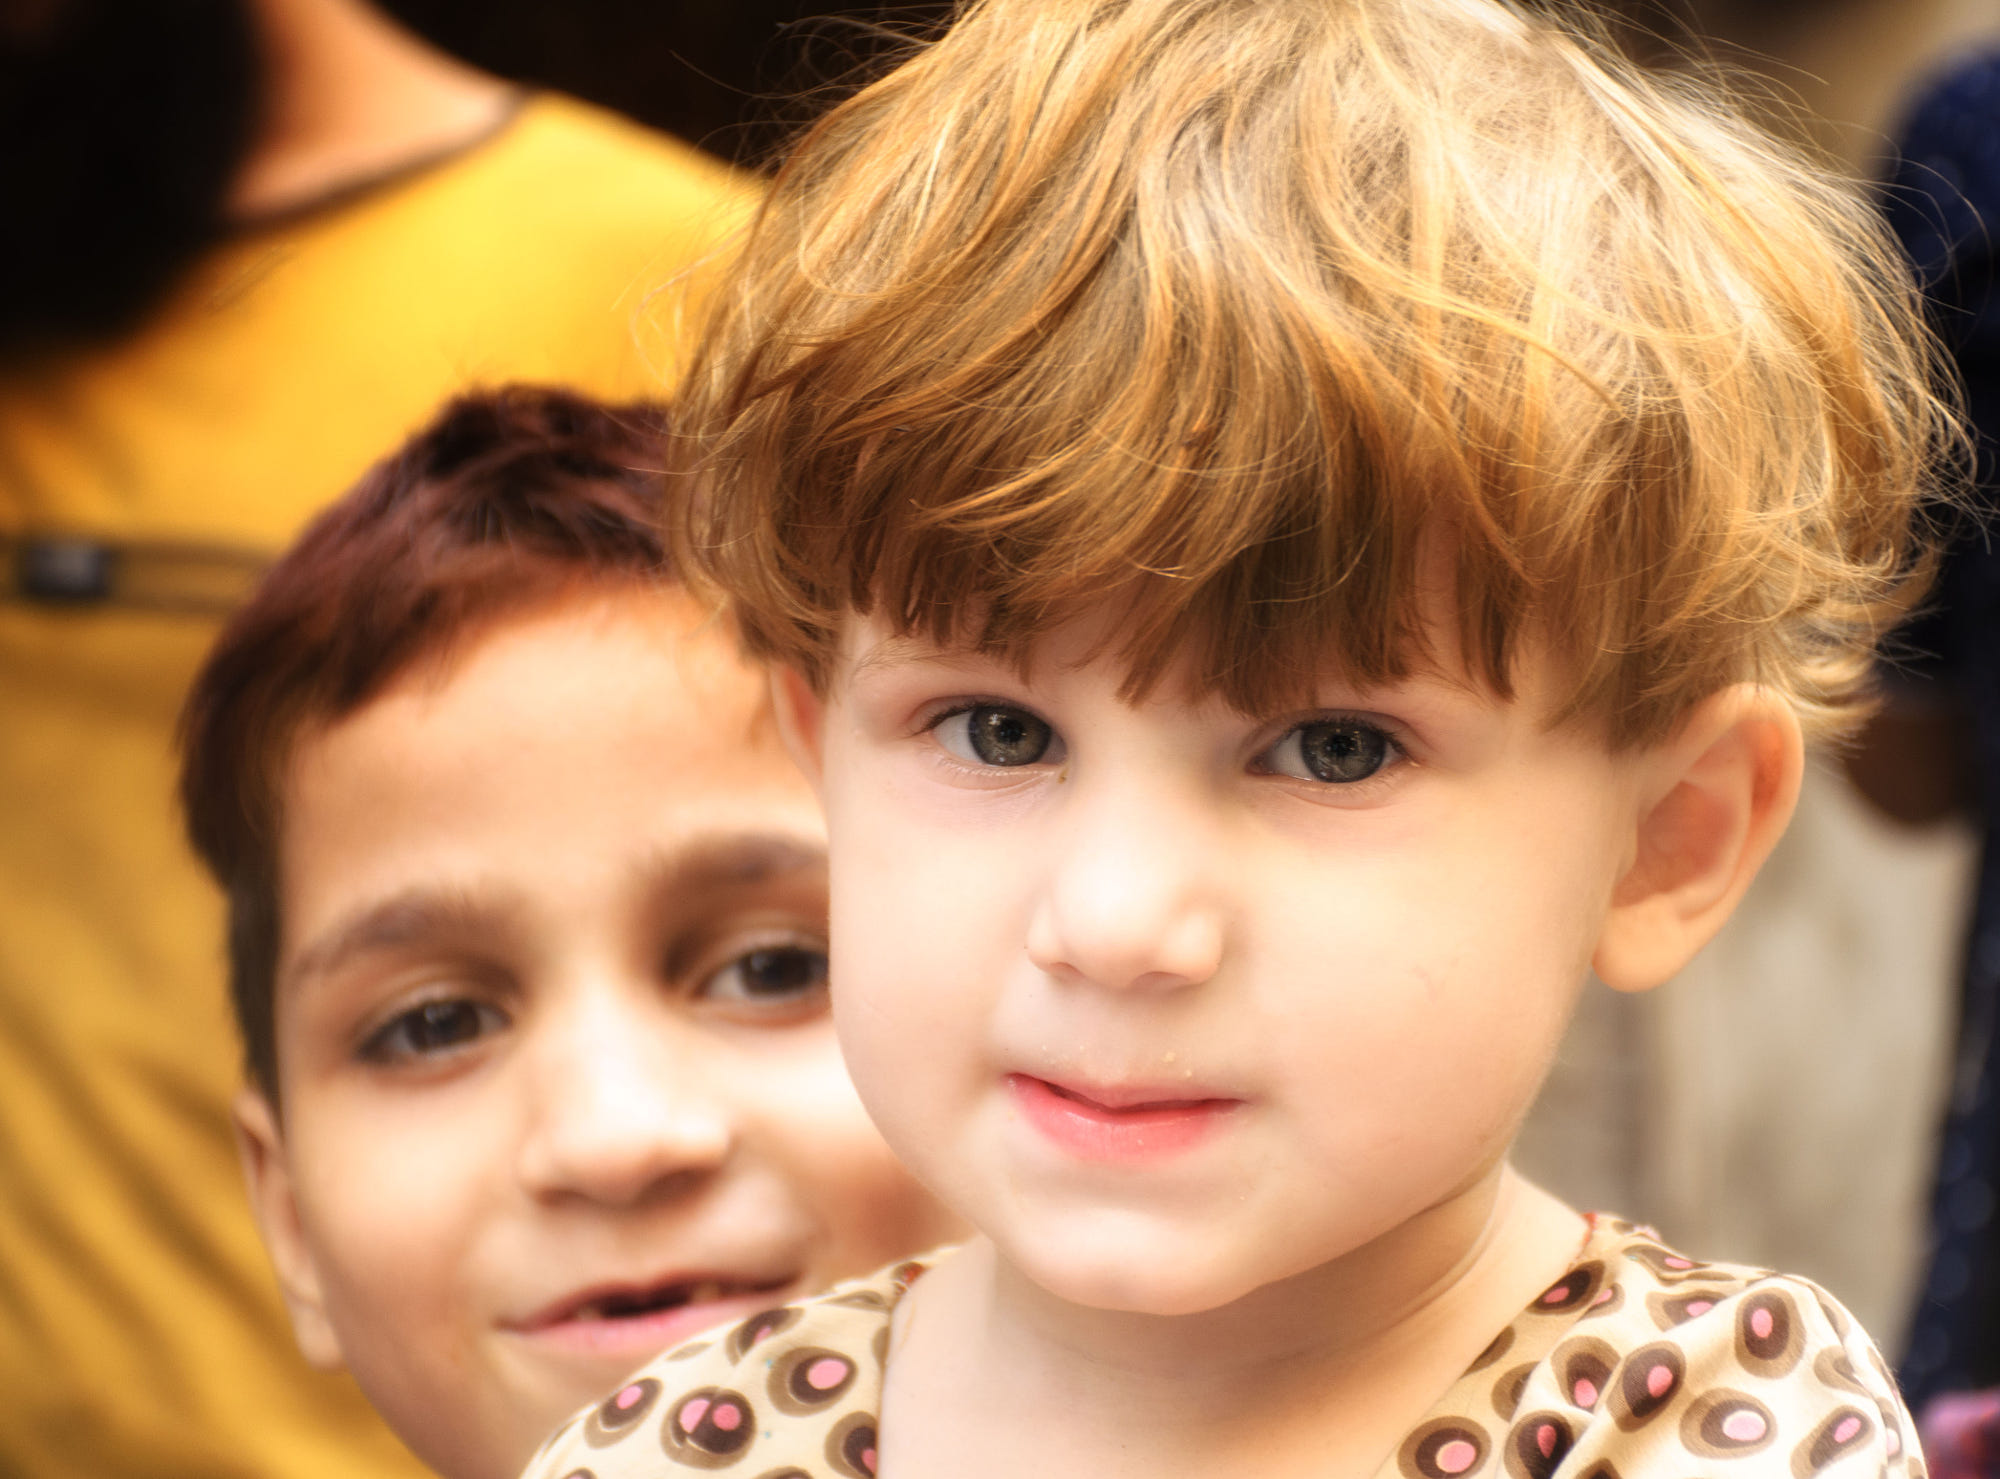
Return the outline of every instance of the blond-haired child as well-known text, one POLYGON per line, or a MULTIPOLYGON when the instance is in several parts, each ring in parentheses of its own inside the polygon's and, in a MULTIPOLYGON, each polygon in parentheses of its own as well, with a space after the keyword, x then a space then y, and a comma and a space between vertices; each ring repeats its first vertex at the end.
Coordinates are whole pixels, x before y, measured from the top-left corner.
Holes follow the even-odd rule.
POLYGON ((1682 1256, 1648 1230, 1570 1210, 1511 1171, 1506 1154, 1589 972, 1628 992, 1669 978, 1727 917, 1790 814, 1806 735, 1835 735, 1858 712, 1875 639, 1913 599, 1927 558, 1913 530, 1931 459, 1952 435, 1908 283, 1863 203, 1784 153, 1691 82, 1644 75, 1544 12, 1489 0, 993 0, 819 125, 781 175, 687 409, 703 490, 684 542, 779 675, 780 716, 829 813, 836 1024, 859 1090, 892 1146, 978 1233, 969 1243, 673 1352, 573 1422, 529 1472, 609 1479, 720 1468, 755 1476, 1612 1476, 1921 1474, 1905 1413, 1871 1343, 1807 1281, 1682 1256))

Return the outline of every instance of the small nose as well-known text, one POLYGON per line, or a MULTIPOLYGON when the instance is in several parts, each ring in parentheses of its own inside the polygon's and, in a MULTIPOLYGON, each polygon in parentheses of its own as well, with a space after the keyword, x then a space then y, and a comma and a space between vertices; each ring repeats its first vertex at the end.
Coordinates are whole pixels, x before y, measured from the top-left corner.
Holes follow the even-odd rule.
POLYGON ((1027 945, 1030 961, 1047 974, 1115 989, 1173 990, 1207 981, 1220 967, 1226 933, 1212 861, 1215 855, 1194 818, 1170 814, 1142 796, 1079 806, 1030 915, 1027 945))
POLYGON ((657 999, 632 1001, 635 992, 593 991, 588 1002, 567 1009, 545 1027, 534 1066, 529 1125, 520 1145, 519 1173, 522 1183, 538 1197, 575 1197, 610 1206, 627 1206, 679 1191, 723 1167, 735 1146, 735 1127, 725 1097, 716 1091, 695 1024, 677 1018, 670 1005, 657 999))

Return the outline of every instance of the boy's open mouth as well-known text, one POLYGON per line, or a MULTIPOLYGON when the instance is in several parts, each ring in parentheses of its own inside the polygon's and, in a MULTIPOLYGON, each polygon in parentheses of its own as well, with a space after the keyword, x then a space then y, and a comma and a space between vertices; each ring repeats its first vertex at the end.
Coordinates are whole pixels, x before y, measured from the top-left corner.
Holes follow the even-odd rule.
POLYGON ((795 1275, 766 1281, 741 1281, 712 1277, 678 1280, 651 1287, 598 1291, 586 1295, 580 1300, 556 1311, 540 1323, 613 1321, 638 1318, 692 1306, 745 1297, 775 1295, 792 1285, 795 1275))

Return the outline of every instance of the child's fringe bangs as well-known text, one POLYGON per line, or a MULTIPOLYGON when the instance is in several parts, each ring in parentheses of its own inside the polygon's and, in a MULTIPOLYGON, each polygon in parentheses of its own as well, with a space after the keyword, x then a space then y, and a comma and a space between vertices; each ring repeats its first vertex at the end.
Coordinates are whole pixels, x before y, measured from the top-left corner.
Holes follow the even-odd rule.
POLYGON ((1330 669, 1361 683, 1387 682, 1442 656, 1425 640, 1439 614, 1468 673, 1503 693, 1524 639, 1548 645, 1573 681, 1567 714, 1599 719, 1619 744, 1658 737, 1702 694, 1748 678, 1786 691, 1811 729, 1832 732, 1858 711, 1875 642, 1921 590, 1926 561, 1908 529, 1932 458, 1955 434, 1905 272, 1865 204, 1681 85, 1633 75, 1577 40, 1461 0, 1003 0, 973 7, 946 40, 828 116, 781 175, 750 242, 742 286, 683 401, 703 470, 682 557, 726 592, 753 647, 823 677, 844 614, 880 610, 896 628, 1021 659, 1053 625, 1109 608, 1134 695, 1179 671, 1248 710, 1305 702, 1330 669))

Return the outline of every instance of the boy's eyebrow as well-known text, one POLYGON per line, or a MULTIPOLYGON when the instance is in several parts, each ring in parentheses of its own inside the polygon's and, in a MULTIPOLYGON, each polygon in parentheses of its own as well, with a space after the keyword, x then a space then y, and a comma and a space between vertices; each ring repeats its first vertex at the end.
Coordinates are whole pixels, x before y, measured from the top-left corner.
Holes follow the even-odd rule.
POLYGON ((435 935, 492 932, 508 912, 506 898, 477 899, 460 889, 420 886, 409 889, 368 906, 323 932, 290 963, 283 974, 292 981, 329 973, 354 958, 376 950, 390 949, 435 935))
POLYGON ((825 845, 788 833, 721 832, 698 837, 680 845, 658 848, 639 870, 652 888, 702 890, 752 885, 776 878, 808 872, 823 872, 828 864, 825 845))

